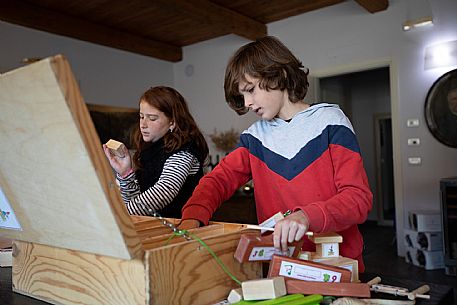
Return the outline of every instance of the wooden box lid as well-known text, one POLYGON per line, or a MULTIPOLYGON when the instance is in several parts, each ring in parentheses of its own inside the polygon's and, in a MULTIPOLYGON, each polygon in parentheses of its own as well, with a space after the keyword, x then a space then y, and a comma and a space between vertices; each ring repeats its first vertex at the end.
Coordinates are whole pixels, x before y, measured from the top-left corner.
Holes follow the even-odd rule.
POLYGON ((62 248, 127 259, 141 256, 143 252, 140 241, 118 191, 113 173, 103 152, 100 141, 67 60, 59 55, 0 75, 0 153, 1 157, 0 170, 0 207, 2 215, 0 219, 0 234, 4 237, 62 248))

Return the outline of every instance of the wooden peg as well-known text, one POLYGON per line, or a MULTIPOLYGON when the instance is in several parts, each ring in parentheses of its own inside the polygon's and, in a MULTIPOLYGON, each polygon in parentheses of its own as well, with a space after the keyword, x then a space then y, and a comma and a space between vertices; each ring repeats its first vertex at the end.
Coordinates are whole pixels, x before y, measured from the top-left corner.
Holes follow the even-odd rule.
MULTIPOLYGON (((424 285, 408 293, 407 296, 409 300, 415 300, 416 297, 418 297, 418 295, 423 295, 428 292, 430 291, 430 287, 428 285, 424 285)), ((429 294, 428 296, 427 294, 428 298, 430 298, 429 294)))

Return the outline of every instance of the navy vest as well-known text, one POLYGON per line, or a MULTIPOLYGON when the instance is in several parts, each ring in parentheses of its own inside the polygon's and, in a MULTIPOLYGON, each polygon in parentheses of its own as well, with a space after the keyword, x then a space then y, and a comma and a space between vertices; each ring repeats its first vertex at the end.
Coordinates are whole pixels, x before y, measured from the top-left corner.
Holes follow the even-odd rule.
POLYGON ((177 218, 181 218, 181 210, 183 206, 191 196, 194 189, 203 175, 203 162, 200 157, 200 154, 192 143, 188 143, 179 149, 171 152, 165 152, 163 138, 155 142, 147 145, 140 154, 140 160, 142 167, 135 172, 140 188, 141 192, 144 192, 156 183, 162 173, 165 162, 171 155, 181 151, 188 151, 198 158, 200 162, 200 167, 198 172, 194 175, 189 175, 177 195, 170 204, 169 204, 164 208, 156 212, 164 217, 177 218))

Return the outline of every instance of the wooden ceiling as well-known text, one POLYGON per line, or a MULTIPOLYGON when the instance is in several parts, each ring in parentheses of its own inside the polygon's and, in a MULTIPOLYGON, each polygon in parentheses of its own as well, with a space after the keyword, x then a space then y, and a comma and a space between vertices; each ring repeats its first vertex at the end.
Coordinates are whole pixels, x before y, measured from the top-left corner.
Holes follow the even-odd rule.
POLYGON ((228 34, 235 34, 252 40, 267 35, 267 27, 268 23, 347 1, 355 1, 368 13, 374 13, 388 9, 388 0, 192 0, 24 0, 0 0, 0 20, 15 24, 102 45, 124 50, 168 61, 175 62, 182 60, 182 47, 228 34))

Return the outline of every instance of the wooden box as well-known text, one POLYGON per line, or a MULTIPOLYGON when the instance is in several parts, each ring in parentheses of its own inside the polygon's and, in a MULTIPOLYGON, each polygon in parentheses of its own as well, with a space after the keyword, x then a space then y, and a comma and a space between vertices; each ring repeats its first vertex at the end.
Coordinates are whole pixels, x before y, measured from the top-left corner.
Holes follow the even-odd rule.
MULTIPOLYGON (((0 235, 13 239, 13 291, 55 304, 129 305, 136 304, 213 304, 226 298, 231 289, 239 286, 218 264, 204 246, 194 239, 188 240, 175 235, 156 218, 129 216, 123 203, 112 171, 102 149, 101 144, 68 63, 62 56, 55 56, 4 74, 0 76, 0 152, 2 159, 0 170, 0 207, 5 216, 0 219, 0 235)), ((233 257, 243 226, 239 224, 215 223, 191 231, 209 246, 233 275, 240 281, 261 278, 261 263, 240 264, 233 257)), ((176 223, 175 219, 167 220, 176 223)))

